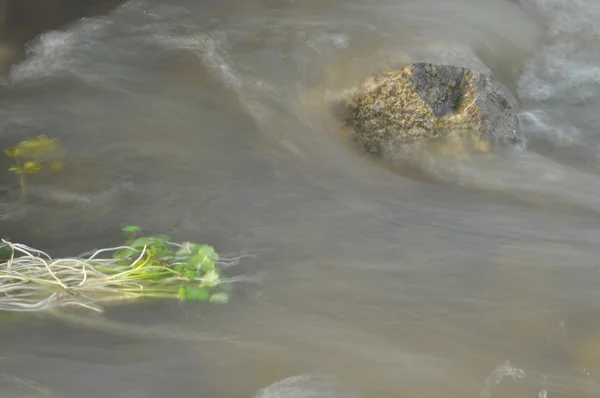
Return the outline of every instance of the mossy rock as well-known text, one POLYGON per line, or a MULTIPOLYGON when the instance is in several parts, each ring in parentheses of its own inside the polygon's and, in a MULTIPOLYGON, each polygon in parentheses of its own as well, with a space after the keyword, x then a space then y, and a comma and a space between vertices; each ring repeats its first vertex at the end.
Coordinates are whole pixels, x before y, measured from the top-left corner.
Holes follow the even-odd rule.
POLYGON ((515 144, 520 142, 520 126, 515 112, 504 89, 491 74, 457 66, 421 62, 370 77, 358 88, 347 93, 337 104, 336 113, 349 133, 351 142, 367 153, 392 161, 405 154, 411 148, 423 142, 455 135, 476 143, 475 147, 481 150, 489 150, 498 144, 515 144))

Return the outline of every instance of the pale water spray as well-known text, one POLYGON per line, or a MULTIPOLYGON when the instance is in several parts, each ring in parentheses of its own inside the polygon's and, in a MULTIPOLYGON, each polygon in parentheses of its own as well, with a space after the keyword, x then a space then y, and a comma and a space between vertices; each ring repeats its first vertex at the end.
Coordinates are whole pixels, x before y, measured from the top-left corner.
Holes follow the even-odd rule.
POLYGON ((262 389, 256 394, 254 398, 358 398, 357 396, 345 390, 329 377, 309 375, 297 375, 282 380, 272 384, 262 389))
POLYGON ((10 83, 15 84, 67 74, 73 75, 89 83, 94 83, 99 78, 91 72, 84 55, 93 52, 94 46, 102 36, 110 23, 107 19, 98 19, 83 20, 73 25, 68 31, 49 31, 30 43, 27 50, 28 59, 14 67, 9 77, 10 83))
POLYGON ((481 392, 480 395, 481 398, 491 398, 493 390, 506 376, 510 377, 514 380, 520 380, 525 376, 525 372, 520 368, 513 367, 508 360, 502 364, 498 365, 490 374, 485 381, 484 387, 481 392))

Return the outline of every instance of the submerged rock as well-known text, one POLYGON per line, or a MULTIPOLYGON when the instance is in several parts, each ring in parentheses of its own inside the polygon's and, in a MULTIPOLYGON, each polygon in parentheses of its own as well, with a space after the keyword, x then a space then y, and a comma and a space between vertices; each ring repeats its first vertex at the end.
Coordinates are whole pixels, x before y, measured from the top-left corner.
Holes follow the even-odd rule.
POLYGON ((488 73, 458 66, 418 62, 400 69, 394 69, 366 80, 361 87, 349 92, 339 104, 338 113, 350 133, 351 141, 366 152, 393 161, 418 143, 450 136, 458 136, 462 140, 471 141, 478 150, 489 150, 492 146, 503 143, 514 144, 520 142, 520 126, 515 112, 503 87, 488 73))

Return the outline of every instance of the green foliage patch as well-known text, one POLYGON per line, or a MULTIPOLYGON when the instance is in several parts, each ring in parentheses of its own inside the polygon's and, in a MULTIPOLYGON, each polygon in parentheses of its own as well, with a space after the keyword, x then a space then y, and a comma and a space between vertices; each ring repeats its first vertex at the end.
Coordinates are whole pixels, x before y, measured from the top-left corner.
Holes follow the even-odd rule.
POLYGON ((237 264, 239 258, 221 259, 212 246, 190 242, 175 243, 166 235, 140 235, 141 229, 135 225, 122 228, 127 240, 123 246, 98 250, 73 258, 53 259, 44 252, 19 244, 4 241, 0 248, 11 250, 10 258, 0 263, 0 311, 40 311, 55 307, 74 305, 100 311, 104 302, 149 298, 175 299, 181 301, 206 301, 220 304, 228 302, 232 279, 223 279, 221 267, 237 264))

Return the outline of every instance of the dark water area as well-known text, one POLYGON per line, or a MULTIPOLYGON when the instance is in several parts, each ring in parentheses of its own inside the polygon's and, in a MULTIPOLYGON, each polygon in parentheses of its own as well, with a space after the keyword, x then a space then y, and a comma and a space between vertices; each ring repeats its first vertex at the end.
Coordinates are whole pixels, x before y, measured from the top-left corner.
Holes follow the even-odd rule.
MULTIPOLYGON (((81 14, 72 1, 7 42, 25 41, 26 57, 9 68, 0 84, 0 147, 40 134, 60 139, 66 148, 63 171, 30 176, 28 202, 16 208, 20 187, 12 174, 0 173, 1 234, 62 257, 121 242, 120 226, 138 223, 150 232, 166 232, 178 240, 206 241, 222 253, 254 253, 229 272, 249 279, 236 285, 230 303, 221 307, 156 301, 110 307, 104 314, 2 315, 0 326, 0 392, 3 397, 152 397, 196 395, 207 397, 317 397, 586 398, 600 395, 600 227, 600 150, 600 5, 596 1, 524 0, 303 0, 190 1, 130 0, 81 14), (327 101, 369 74, 398 63, 411 62, 421 51, 450 52, 457 46, 470 48, 518 98, 525 146, 486 153, 427 154, 409 168, 391 169, 366 159, 345 145, 327 101)), ((6 171, 10 159, 1 157, 0 168, 6 171)))
POLYGON ((124 2, 124 0, 89 0, 85 1, 71 0, 1 0, 0 5, 0 72, 5 73, 13 63, 21 61, 26 57, 25 51, 28 42, 46 31, 65 28, 71 23, 81 18, 87 18, 105 14, 124 2))
POLYGON ((3 22, 2 31, 4 40, 11 41, 28 41, 47 30, 60 28, 80 18, 87 17, 92 17, 107 13, 115 7, 124 2, 124 0, 92 0, 84 2, 73 0, 47 0, 43 1, 37 0, 3 0, 3 22))

